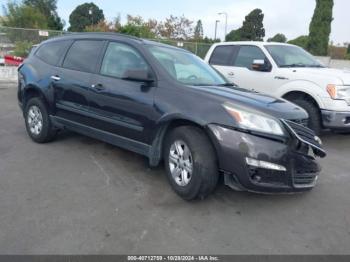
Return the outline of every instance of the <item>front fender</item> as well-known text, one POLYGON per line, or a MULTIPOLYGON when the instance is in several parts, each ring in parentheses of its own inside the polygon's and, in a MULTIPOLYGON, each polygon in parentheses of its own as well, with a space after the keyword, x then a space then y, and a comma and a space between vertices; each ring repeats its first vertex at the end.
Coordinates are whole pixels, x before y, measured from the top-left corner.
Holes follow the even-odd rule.
POLYGON ((312 81, 298 80, 296 81, 292 81, 285 84, 281 86, 278 90, 277 96, 279 97, 283 97, 287 94, 291 92, 299 92, 304 93, 312 97, 317 103, 319 107, 320 108, 324 108, 324 103, 322 97, 324 97, 328 95, 325 88, 324 90, 319 86, 313 82, 312 81))

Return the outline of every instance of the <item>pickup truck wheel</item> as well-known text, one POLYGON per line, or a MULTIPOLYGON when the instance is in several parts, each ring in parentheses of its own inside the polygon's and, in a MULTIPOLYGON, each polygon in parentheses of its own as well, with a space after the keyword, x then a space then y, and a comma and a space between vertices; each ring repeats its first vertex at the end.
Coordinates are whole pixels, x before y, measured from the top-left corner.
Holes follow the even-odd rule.
POLYGON ((35 97, 30 99, 26 104, 24 113, 25 117, 26 130, 28 134, 32 140, 38 143, 45 143, 50 141, 54 138, 56 134, 56 130, 54 129, 52 125, 45 105, 40 98, 35 97))
POLYGON ((198 128, 190 126, 178 127, 168 135, 166 139, 163 153, 164 157, 166 171, 168 179, 174 191, 185 200, 192 200, 198 198, 203 199, 211 193, 216 187, 218 179, 218 168, 214 149, 206 135, 198 128))
POLYGON ((312 102, 305 100, 297 100, 299 99, 291 101, 296 104, 302 108, 308 113, 309 117, 308 127, 314 131, 317 135, 320 135, 322 130, 321 120, 321 116, 319 110, 312 102))

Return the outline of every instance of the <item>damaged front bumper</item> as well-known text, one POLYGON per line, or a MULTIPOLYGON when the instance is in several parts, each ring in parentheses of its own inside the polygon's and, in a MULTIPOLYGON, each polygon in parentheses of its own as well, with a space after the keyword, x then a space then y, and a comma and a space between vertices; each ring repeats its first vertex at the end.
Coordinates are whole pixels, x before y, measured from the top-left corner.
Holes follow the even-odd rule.
POLYGON ((236 190, 257 192, 264 193, 286 193, 306 191, 312 189, 315 185, 321 169, 315 158, 316 156, 323 157, 326 155, 322 148, 320 139, 316 137, 312 131, 300 125, 285 120, 281 120, 290 136, 280 140, 272 137, 268 137, 232 129, 216 125, 208 125, 214 138, 216 150, 218 154, 219 165, 225 176, 225 184, 236 190))

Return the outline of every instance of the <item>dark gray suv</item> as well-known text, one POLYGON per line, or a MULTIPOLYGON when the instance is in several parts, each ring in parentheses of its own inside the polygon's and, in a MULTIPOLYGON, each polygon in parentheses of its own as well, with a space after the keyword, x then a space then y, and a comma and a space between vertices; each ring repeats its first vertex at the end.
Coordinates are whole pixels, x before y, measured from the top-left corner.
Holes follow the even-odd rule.
POLYGON ((19 69, 18 100, 23 112, 28 134, 35 142, 42 143, 52 140, 59 130, 66 129, 99 139, 117 146, 128 149, 148 157, 151 166, 156 166, 163 160, 171 186, 183 199, 203 198, 213 191, 220 175, 224 176, 225 183, 233 189, 260 192, 297 192, 311 189, 315 184, 320 168, 315 159, 316 155, 324 158, 325 153, 319 140, 312 131, 304 126, 307 122, 307 113, 297 106, 284 100, 243 90, 228 81, 210 66, 190 52, 158 43, 116 34, 98 33, 84 33, 65 36, 45 41, 34 50, 19 69))

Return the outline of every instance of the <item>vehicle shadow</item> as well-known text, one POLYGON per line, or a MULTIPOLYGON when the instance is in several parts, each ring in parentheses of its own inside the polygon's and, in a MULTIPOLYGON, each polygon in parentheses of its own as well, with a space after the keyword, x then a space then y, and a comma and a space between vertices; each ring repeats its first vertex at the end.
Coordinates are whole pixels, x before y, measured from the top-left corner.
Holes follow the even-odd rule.
MULTIPOLYGON (((152 189, 148 191, 161 189, 163 196, 159 200, 159 195, 151 191, 149 200, 153 200, 158 204, 163 205, 170 202, 179 204, 178 201, 182 202, 180 198, 173 193, 167 181, 164 168, 164 162, 157 167, 150 167, 147 158, 137 154, 83 135, 71 132, 65 131, 60 133, 56 140, 57 143, 65 143, 72 144, 83 147, 90 152, 91 150, 100 156, 106 162, 114 162, 118 157, 118 164, 115 164, 117 168, 122 165, 124 172, 118 174, 114 174, 114 180, 118 180, 121 175, 127 180, 132 176, 134 181, 138 180, 139 184, 152 189), (133 175, 137 169, 139 175, 133 175)), ((312 195, 312 191, 308 192, 292 194, 261 194, 250 192, 241 192, 235 191, 224 185, 223 177, 221 175, 216 190, 203 202, 215 205, 219 202, 224 203, 229 206, 237 206, 240 201, 239 207, 244 203, 255 203, 254 206, 258 204, 265 205, 278 205, 282 203, 293 203, 293 205, 312 195)), ((350 134, 338 134, 331 132, 326 132, 322 137, 326 148, 333 148, 337 144, 342 144, 342 140, 350 141, 350 134)), ((201 199, 191 202, 182 201, 192 206, 192 203, 202 203, 201 199)))

